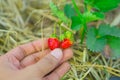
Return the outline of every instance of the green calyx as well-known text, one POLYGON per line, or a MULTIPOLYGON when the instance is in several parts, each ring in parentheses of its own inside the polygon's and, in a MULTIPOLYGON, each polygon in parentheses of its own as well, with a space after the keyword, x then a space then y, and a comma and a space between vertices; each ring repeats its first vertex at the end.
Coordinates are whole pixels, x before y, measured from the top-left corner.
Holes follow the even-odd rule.
POLYGON ((70 39, 72 37, 72 33, 70 31, 66 31, 65 33, 65 37, 70 39))
MULTIPOLYGON (((73 35, 70 31, 66 31, 66 32, 60 35, 59 40, 62 41, 67 38, 67 39, 71 39, 69 40, 73 41, 73 35)), ((59 37, 55 34, 53 34, 49 37, 52 38, 57 38, 59 37)))
POLYGON ((57 35, 55 34, 53 34, 49 37, 52 38, 57 38, 57 35))
POLYGON ((60 37, 60 41, 64 40, 65 39, 65 35, 63 34, 61 34, 60 37))
POLYGON ((72 42, 73 40, 73 35, 70 31, 66 31, 66 32, 60 35, 60 39, 61 41, 65 39, 66 38, 71 40, 72 42))

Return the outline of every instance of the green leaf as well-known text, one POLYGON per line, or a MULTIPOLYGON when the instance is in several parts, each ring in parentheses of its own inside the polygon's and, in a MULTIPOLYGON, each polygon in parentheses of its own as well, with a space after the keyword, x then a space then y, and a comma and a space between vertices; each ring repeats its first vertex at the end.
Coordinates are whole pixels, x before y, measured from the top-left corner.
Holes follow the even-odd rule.
POLYGON ((68 23, 69 20, 68 20, 63 11, 59 10, 57 6, 52 2, 51 1, 50 6, 51 10, 54 16, 58 17, 60 20, 66 23, 68 23))
POLYGON ((73 16, 72 18, 72 22, 71 29, 74 30, 79 30, 82 26, 82 24, 80 23, 82 23, 80 18, 77 16, 73 16))
POLYGON ((83 15, 83 17, 86 21, 87 23, 90 22, 97 20, 105 19, 104 18, 104 14, 100 13, 95 12, 97 13, 87 12, 85 12, 83 15))
POLYGON ((112 55, 111 53, 111 56, 114 60, 115 59, 120 58, 120 38, 112 37, 110 37, 108 41, 109 46, 110 45, 112 55))
POLYGON ((118 7, 118 0, 96 0, 95 5, 95 7, 99 9, 101 11, 106 12, 113 9, 118 7))
POLYGON ((117 8, 120 2, 120 0, 85 0, 84 2, 89 5, 90 5, 96 9, 100 11, 105 12, 112 10, 115 8, 117 8))
POLYGON ((75 1, 76 0, 72 0, 72 3, 77 14, 80 18, 82 18, 82 14, 79 9, 75 1))
POLYGON ((119 37, 120 39, 120 29, 114 26, 115 27, 111 27, 110 25, 103 24, 99 26, 98 32, 98 36, 102 37, 105 36, 110 36, 119 37))
POLYGON ((86 43, 88 48, 89 49, 94 52, 99 52, 103 51, 103 50, 105 46, 107 41, 105 37, 99 38, 97 38, 97 29, 95 28, 90 28, 88 31, 87 35, 87 39, 86 43))
POLYGON ((84 0, 85 5, 86 4, 93 5, 93 4, 95 0, 84 0))
POLYGON ((93 12, 93 15, 95 15, 101 19, 104 19, 105 17, 104 13, 100 12, 93 12))
POLYGON ((72 18, 71 17, 76 15, 74 8, 73 9, 72 5, 68 4, 66 4, 64 8, 64 12, 65 14, 68 18, 72 18))

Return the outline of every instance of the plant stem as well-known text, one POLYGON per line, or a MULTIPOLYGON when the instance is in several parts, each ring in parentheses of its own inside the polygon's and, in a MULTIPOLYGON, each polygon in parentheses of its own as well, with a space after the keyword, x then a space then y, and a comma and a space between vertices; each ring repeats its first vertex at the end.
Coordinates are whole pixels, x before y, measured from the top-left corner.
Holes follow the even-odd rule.
POLYGON ((84 1, 84 7, 85 5, 84 10, 84 12, 88 11, 87 6, 87 5, 84 1))
POLYGON ((72 0, 72 2, 77 13, 80 18, 82 18, 82 15, 80 11, 79 10, 79 9, 76 4, 75 0, 72 0))
POLYGON ((62 31, 61 26, 59 24, 60 28, 60 35, 61 37, 62 31))
POLYGON ((54 26, 54 32, 52 33, 56 34, 56 23, 54 26))
POLYGON ((83 43, 86 31, 87 31, 87 24, 85 23, 84 22, 83 29, 81 37, 81 45, 83 43))
POLYGON ((88 49, 84 48, 83 55, 83 61, 85 64, 86 60, 87 54, 86 56, 87 52, 87 50, 88 49))
POLYGON ((61 23, 60 26, 73 33, 73 34, 77 33, 68 27, 63 23, 61 23))

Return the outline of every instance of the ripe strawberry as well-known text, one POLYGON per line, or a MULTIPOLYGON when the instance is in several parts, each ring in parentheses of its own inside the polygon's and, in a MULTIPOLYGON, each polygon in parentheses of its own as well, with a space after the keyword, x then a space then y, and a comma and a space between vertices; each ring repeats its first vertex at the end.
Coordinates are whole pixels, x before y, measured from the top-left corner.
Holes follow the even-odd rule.
POLYGON ((67 39, 64 39, 61 43, 61 48, 65 49, 70 47, 71 45, 72 47, 73 42, 69 39, 65 38, 67 39))
POLYGON ((55 48, 59 48, 60 43, 58 39, 56 38, 49 38, 48 41, 48 45, 51 50, 54 50, 55 48))

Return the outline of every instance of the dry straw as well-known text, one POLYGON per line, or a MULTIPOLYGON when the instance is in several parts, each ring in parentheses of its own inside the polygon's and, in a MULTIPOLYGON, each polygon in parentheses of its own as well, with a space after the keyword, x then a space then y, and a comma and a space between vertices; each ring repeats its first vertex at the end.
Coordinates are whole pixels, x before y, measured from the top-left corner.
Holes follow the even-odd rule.
MULTIPOLYGON (((49 37, 53 30, 54 26, 59 20, 51 14, 48 4, 49 4, 49 0, 0 0, 0 53, 1 55, 5 53, 11 49, 21 44, 25 43, 41 38, 45 37, 49 37)), ((86 48, 85 44, 81 45, 77 43, 79 43, 79 40, 78 37, 73 47, 74 56, 70 61, 71 65, 71 69, 63 78, 63 80, 107 80, 112 76, 120 76, 120 59, 116 60, 107 59, 106 60, 104 56, 100 54, 96 54, 89 52, 86 48)), ((55 2, 56 0, 53 1, 56 3, 62 8, 65 3, 66 3, 65 0, 59 0, 56 2, 55 2)), ((64 24, 62 22, 61 26, 66 30, 68 30, 74 33, 71 29, 64 24)), ((67 3, 70 3, 70 1, 68 0, 67 3)), ((81 8, 82 7, 80 3, 80 5, 78 4, 81 8)))

